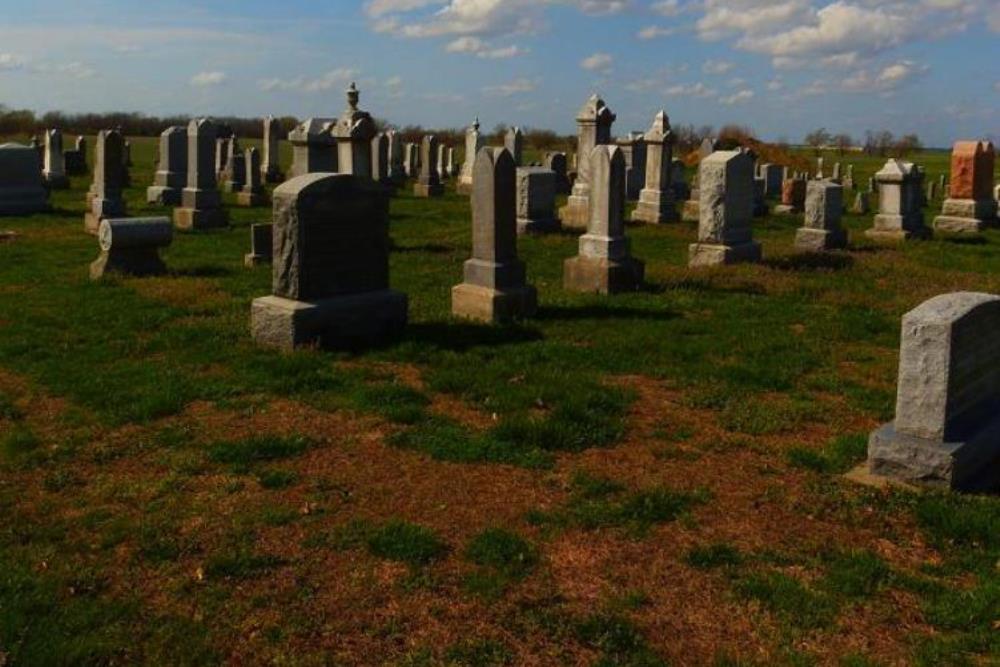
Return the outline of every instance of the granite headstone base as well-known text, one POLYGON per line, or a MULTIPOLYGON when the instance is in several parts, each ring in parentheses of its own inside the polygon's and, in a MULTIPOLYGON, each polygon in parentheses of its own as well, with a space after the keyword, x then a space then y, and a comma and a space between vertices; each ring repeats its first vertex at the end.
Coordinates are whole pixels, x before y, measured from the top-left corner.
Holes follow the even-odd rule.
POLYGON ((537 309, 537 290, 530 285, 504 290, 464 283, 452 287, 452 313, 456 316, 489 323, 501 324, 533 316, 537 309))
POLYGON ((728 265, 739 263, 746 263, 759 262, 763 256, 760 243, 752 241, 737 245, 729 245, 702 243, 690 244, 689 249, 689 267, 728 265))
POLYGON ((645 267, 642 261, 630 257, 619 260, 614 260, 604 257, 578 256, 567 259, 564 263, 564 288, 571 291, 587 293, 612 294, 638 290, 643 283, 645 267))
POLYGON ((795 248, 800 251, 811 252, 820 252, 846 248, 848 240, 847 232, 843 230, 828 230, 808 228, 801 228, 797 230, 795 241, 795 248))

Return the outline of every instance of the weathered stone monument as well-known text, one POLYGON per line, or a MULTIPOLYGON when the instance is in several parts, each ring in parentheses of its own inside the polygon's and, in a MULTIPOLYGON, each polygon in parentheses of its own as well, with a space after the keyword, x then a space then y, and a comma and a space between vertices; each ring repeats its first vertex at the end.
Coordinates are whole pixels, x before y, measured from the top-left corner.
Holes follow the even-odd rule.
POLYGON ((557 194, 569 194, 571 187, 567 171, 567 157, 565 153, 561 152, 549 152, 544 155, 543 166, 555 173, 555 190, 557 194))
POLYGON ((90 279, 97 280, 110 273, 131 276, 159 275, 166 272, 166 268, 159 254, 159 249, 171 245, 173 232, 169 217, 155 217, 153 218, 106 218, 101 220, 98 233, 100 255, 90 266, 90 279))
POLYGON ((245 153, 234 145, 231 150, 223 173, 225 178, 222 188, 226 193, 238 193, 242 191, 247 181, 247 175, 248 167, 245 153))
POLYGON ((181 207, 174 209, 174 223, 179 229, 196 230, 224 227, 228 224, 227 216, 221 204, 221 195, 217 187, 216 175, 213 166, 213 156, 216 140, 214 123, 208 119, 194 119, 189 123, 187 131, 188 141, 188 152, 187 186, 182 192, 181 207))
POLYGON ((269 115, 263 122, 263 161, 261 167, 262 172, 261 177, 266 183, 279 183, 284 179, 284 175, 281 171, 279 162, 280 152, 280 139, 281 127, 277 119, 269 115))
POLYGON ((671 161, 671 187, 674 193, 675 202, 684 202, 691 197, 691 189, 686 180, 685 166, 683 160, 674 157, 671 161))
POLYGON ((1000 304, 1000 296, 981 293, 961 292, 935 296, 903 317, 895 420, 872 433, 869 443, 868 463, 871 473, 901 480, 966 491, 995 491, 1000 483, 1000 304))
POLYGON ((587 229, 590 223, 590 166, 589 161, 595 147, 611 143, 611 128, 616 116, 599 96, 594 94, 580 110, 576 119, 578 126, 577 153, 577 176, 567 205, 560 210, 560 218, 564 227, 572 229, 587 229))
POLYGON ((640 192, 638 204, 632 216, 633 222, 644 222, 652 224, 661 224, 678 220, 673 188, 671 182, 673 171, 673 146, 675 140, 667 114, 662 110, 655 116, 651 129, 644 135, 645 159, 645 186, 640 192))
POLYGON ((331 133, 336 140, 338 148, 338 172, 368 179, 372 179, 371 148, 372 141, 378 132, 374 121, 368 112, 362 111, 358 108, 360 93, 353 82, 346 92, 348 106, 336 123, 331 133))
POLYGON ((414 186, 414 195, 418 197, 438 197, 444 195, 444 189, 440 181, 437 171, 437 139, 432 134, 423 138, 420 153, 421 168, 419 177, 414 186))
POLYGON ((622 150, 626 163, 626 198, 630 201, 638 200, 641 190, 645 186, 646 170, 646 148, 643 132, 631 132, 628 136, 618 139, 615 143, 622 150))
POLYGON ((273 224, 269 223, 262 224, 252 224, 250 229, 251 235, 251 251, 244 256, 244 265, 249 268, 264 264, 271 264, 273 255, 273 224))
POLYGON ((261 206, 267 203, 266 191, 263 186, 262 179, 263 171, 261 167, 260 153, 256 147, 246 149, 244 158, 246 181, 237 193, 237 205, 245 207, 252 207, 261 206))
POLYGON ((67 175, 81 175, 86 174, 88 169, 87 162, 87 143, 86 138, 82 136, 78 136, 76 140, 74 149, 64 151, 64 163, 67 175))
POLYGON ((516 165, 507 149, 483 148, 476 159, 472 200, 473 249, 472 258, 464 263, 464 282, 452 288, 452 313, 457 316, 492 323, 504 323, 533 315, 537 307, 537 294, 534 287, 525 282, 525 265, 517 257, 517 232, 514 206, 516 165))
POLYGON ((46 211, 50 208, 48 199, 49 195, 43 184, 38 154, 34 148, 19 144, 7 143, 0 146, 0 215, 23 215, 46 211))
POLYGON ((451 176, 448 174, 447 157, 448 147, 443 144, 439 144, 437 156, 436 160, 437 164, 437 169, 440 181, 447 181, 451 176))
POLYGON ((478 116, 466 132, 465 157, 456 188, 459 193, 464 194, 472 193, 474 165, 479 152, 483 146, 483 139, 480 133, 480 124, 478 116))
POLYGON ((154 177, 154 184, 147 189, 147 203, 174 206, 181 204, 182 192, 187 182, 187 132, 185 127, 173 126, 163 131, 160 136, 158 167, 154 177))
POLYGON ((862 191, 858 191, 855 197, 855 200, 851 210, 852 214, 866 215, 870 213, 870 204, 869 193, 862 191))
POLYGON ((93 181, 87 195, 87 210, 84 220, 85 229, 88 233, 97 234, 102 219, 125 217, 126 205, 123 196, 125 166, 122 155, 123 141, 121 134, 116 130, 104 130, 99 133, 97 138, 93 181))
POLYGON ((372 179, 379 183, 388 186, 392 186, 393 182, 390 177, 389 162, 389 139, 386 133, 379 133, 372 139, 371 150, 372 179))
POLYGON ((919 189, 922 178, 913 164, 895 159, 889 159, 883 168, 875 176, 879 198, 879 214, 875 215, 873 228, 865 231, 867 237, 880 241, 899 241, 930 236, 930 230, 925 226, 923 214, 920 209, 920 196, 919 189))
POLYGON ((934 228, 939 231, 965 233, 977 233, 989 224, 995 224, 997 216, 997 203, 992 194, 995 154, 992 143, 983 141, 975 142, 956 142, 953 148, 951 163, 951 187, 949 196, 943 203, 942 214, 934 219, 934 228))
POLYGON ((523 144, 524 142, 522 130, 516 126, 508 129, 504 139, 505 148, 509 151, 514 161, 516 166, 522 166, 523 162, 523 144))
POLYGON ((631 257, 629 240, 625 234, 625 159, 619 147, 600 144, 594 147, 586 160, 589 180, 588 189, 590 220, 586 233, 580 237, 578 255, 564 262, 564 288, 570 291, 609 294, 636 290, 643 284, 645 264, 631 257))
POLYGON ((63 135, 59 129, 46 130, 45 137, 44 154, 43 179, 49 189, 67 189, 70 184, 65 168, 65 160, 63 150, 63 135))
POLYGON ((460 168, 456 160, 456 152, 454 147, 449 147, 447 154, 447 169, 450 178, 454 179, 458 177, 460 168))
POLYGON ((330 173, 338 171, 338 151, 335 140, 330 131, 336 120, 327 118, 310 118, 299 125, 289 133, 288 138, 293 150, 293 163, 288 176, 293 177, 311 173, 330 173))
POLYGON ((689 247, 689 265, 693 267, 761 261, 761 245, 753 240, 751 224, 754 204, 753 158, 749 154, 738 151, 718 151, 702 160, 699 170, 700 217, 697 242, 689 247))
POLYGON ((122 180, 124 187, 131 187, 131 174, 130 170, 133 164, 131 157, 131 146, 130 142, 124 139, 124 135, 123 133, 122 156, 122 180))
POLYGON ((541 167, 519 167, 516 172, 517 234, 553 232, 558 230, 560 226, 555 209, 557 176, 552 170, 541 167))
POLYGON ((402 184, 407 177, 404 165, 404 152, 402 143, 399 134, 394 130, 390 129, 386 133, 388 144, 388 162, 389 178, 392 183, 397 186, 402 184))
POLYGON ((796 231, 795 248, 801 251, 818 252, 847 247, 847 232, 840 226, 844 207, 843 198, 844 187, 831 180, 822 181, 809 181, 807 185, 804 226, 796 231))
POLYGON ((766 163, 760 166, 760 173, 765 183, 765 196, 773 198, 780 197, 782 194, 784 173, 785 169, 781 165, 766 163))
POLYGON ((784 214, 797 214, 802 212, 805 202, 807 187, 807 180, 794 178, 789 180, 784 181, 782 185, 781 204, 775 207, 775 213, 784 214))
POLYGON ((273 271, 273 294, 253 300, 251 326, 253 340, 259 343, 284 349, 313 345, 331 347, 369 343, 377 339, 396 334, 404 327, 407 317, 407 296, 389 289, 388 191, 368 178, 328 173, 299 176, 280 185, 274 190, 273 271))

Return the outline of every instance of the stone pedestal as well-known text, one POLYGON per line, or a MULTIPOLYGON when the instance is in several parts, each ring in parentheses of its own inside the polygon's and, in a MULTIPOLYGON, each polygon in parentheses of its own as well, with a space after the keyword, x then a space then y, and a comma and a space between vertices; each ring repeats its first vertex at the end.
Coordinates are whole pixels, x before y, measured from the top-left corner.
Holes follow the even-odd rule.
POLYGON ((923 213, 920 208, 920 187, 923 177, 913 164, 891 158, 875 177, 879 198, 879 214, 875 215, 873 227, 865 232, 867 237, 880 242, 897 242, 906 240, 927 238, 931 236, 931 230, 925 226, 923 213))
POLYGON ((373 342, 394 337, 402 331, 407 321, 408 300, 405 294, 386 289, 382 290, 309 301, 299 301, 272 295, 258 298, 253 301, 251 315, 251 331, 254 341, 260 344, 288 350, 306 346, 316 346, 324 348, 339 348, 357 345, 369 345, 373 342))
POLYGON ((147 203, 161 205, 176 206, 181 204, 182 192, 187 180, 187 138, 186 127, 169 127, 160 136, 159 151, 160 151, 158 168, 154 178, 154 184, 147 189, 147 203))
POLYGON ((948 199, 943 204, 942 214, 933 221, 935 230, 953 233, 976 233, 982 230, 985 226, 995 224, 997 216, 997 203, 992 194, 995 155, 993 145, 989 142, 957 142, 953 148, 951 164, 952 180, 948 199))
POLYGON ((166 272, 166 268, 159 255, 159 249, 170 245, 173 231, 168 217, 150 218, 105 219, 101 221, 98 236, 102 255, 90 265, 90 278, 96 281, 108 273, 116 273, 132 276, 160 275, 166 272))
POLYGON ((632 221, 654 224, 678 221, 672 184, 673 172, 673 162, 672 153, 674 138, 666 113, 661 110, 654 119, 652 127, 644 136, 644 186, 640 192, 638 204, 632 215, 632 221))
POLYGON ((174 209, 174 224, 179 229, 193 231, 228 227, 228 217, 225 210, 221 206, 221 194, 216 190, 205 190, 185 188, 182 195, 182 206, 174 209))
MULTIPOLYGON (((559 218, 563 227, 567 229, 580 230, 586 230, 589 218, 589 205, 588 207, 589 196, 585 195, 572 195, 568 198, 567 205, 559 208, 559 218)), ((577 185, 574 185, 574 191, 577 191, 577 185)))
POLYGON ((751 223, 753 214, 755 191, 753 157, 742 151, 716 151, 701 161, 699 168, 699 214, 698 242, 689 246, 689 266, 694 267, 731 264, 741 262, 758 262, 761 258, 761 245, 753 241, 751 223))
POLYGON ((942 214, 936 217, 933 223, 935 230, 950 233, 976 233, 980 232, 989 225, 995 224, 997 216, 997 201, 985 199, 976 200, 968 199, 948 199, 943 203, 942 214))
POLYGON ((418 197, 438 197, 444 195, 444 189, 437 171, 438 142, 435 136, 427 136, 423 139, 420 151, 420 174, 418 180, 414 185, 414 195, 418 197))
POLYGON ((832 230, 805 228, 801 228, 796 231, 795 246, 797 250, 808 252, 820 252, 846 248, 848 241, 847 231, 843 230, 832 230))
POLYGON ((221 195, 217 188, 217 182, 214 166, 216 142, 216 125, 208 119, 195 119, 190 122, 187 130, 188 144, 188 154, 187 185, 182 193, 181 207, 174 209, 174 223, 181 230, 200 230, 226 227, 228 223, 226 212, 222 209, 221 195))
POLYGON ((843 212, 843 186, 831 180, 829 181, 812 181, 808 183, 805 207, 804 226, 797 231, 795 244, 797 250, 809 252, 819 252, 843 248, 847 246, 847 232, 840 226, 843 212))
POLYGON ((517 201, 517 227, 518 235, 559 231, 560 223, 555 214, 555 206, 557 173, 543 167, 522 167, 517 169, 516 197, 517 201))
POLYGON ((644 282, 644 263, 628 256, 619 260, 599 257, 575 256, 564 261, 564 286, 567 290, 586 293, 613 294, 636 291, 644 282))
POLYGON ((255 224, 251 225, 251 252, 244 256, 244 265, 249 268, 265 264, 271 264, 273 257, 273 224, 255 224))
POLYGON ((587 229, 590 219, 589 203, 590 199, 590 158, 594 147, 611 143, 611 128, 616 116, 600 97, 592 95, 578 113, 576 120, 578 125, 576 177, 567 205, 560 209, 559 216, 564 228, 578 230, 587 229))
MULTIPOLYGON (((688 222, 698 222, 700 219, 700 201, 697 199, 691 199, 684 202, 681 215, 683 221, 688 222)), ((692 191, 692 197, 696 196, 698 192, 692 191)))
POLYGON ((753 241, 737 245, 726 245, 702 243, 697 243, 689 245, 689 266, 694 267, 722 265, 726 265, 747 262, 759 262, 762 258, 762 249, 759 243, 753 241))

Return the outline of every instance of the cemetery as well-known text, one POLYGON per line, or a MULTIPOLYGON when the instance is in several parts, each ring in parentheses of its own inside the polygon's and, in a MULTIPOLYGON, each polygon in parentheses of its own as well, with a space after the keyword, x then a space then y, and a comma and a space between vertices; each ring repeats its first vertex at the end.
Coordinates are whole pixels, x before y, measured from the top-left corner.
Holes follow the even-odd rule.
POLYGON ((990 140, 958 135, 947 148, 898 152, 770 143, 731 128, 692 140, 669 105, 637 108, 592 89, 557 104, 573 132, 547 142, 511 108, 484 108, 458 128, 408 125, 405 108, 374 108, 360 78, 337 89, 326 115, 292 119, 267 113, 246 123, 194 114, 139 134, 111 125, 84 135, 67 126, 0 138, 0 664, 537 665, 989 665, 1000 656, 1000 172, 990 140), (642 117, 636 130, 618 119, 642 117))

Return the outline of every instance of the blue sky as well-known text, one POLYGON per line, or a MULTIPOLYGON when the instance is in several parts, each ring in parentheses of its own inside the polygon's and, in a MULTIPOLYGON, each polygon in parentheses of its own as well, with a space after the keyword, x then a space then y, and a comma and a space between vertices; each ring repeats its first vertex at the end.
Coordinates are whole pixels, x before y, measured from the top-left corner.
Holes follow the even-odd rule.
POLYGON ((615 134, 646 128, 657 110, 665 108, 674 123, 717 126, 731 122, 752 126, 763 138, 797 140, 817 126, 861 136, 866 128, 919 133, 928 145, 947 146, 957 138, 1000 137, 1000 0, 369 0, 45 0, 0 0, 0 103, 21 109, 78 111, 128 110, 156 114, 337 116, 344 107, 343 89, 354 79, 362 90, 362 107, 396 123, 459 128, 478 114, 486 128, 503 123, 572 131, 574 114, 591 92, 599 92, 618 115, 615 134))

